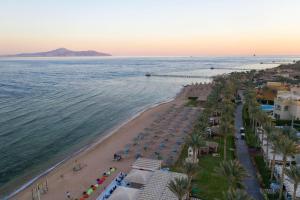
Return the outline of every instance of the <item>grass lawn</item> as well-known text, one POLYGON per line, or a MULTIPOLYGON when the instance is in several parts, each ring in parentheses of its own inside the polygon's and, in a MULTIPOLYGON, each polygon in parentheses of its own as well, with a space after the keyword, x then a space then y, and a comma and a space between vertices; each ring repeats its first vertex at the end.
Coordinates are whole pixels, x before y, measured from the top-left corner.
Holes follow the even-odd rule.
MULTIPOLYGON (((212 157, 212 155, 203 155, 199 160, 199 170, 195 177, 193 181, 193 188, 197 188, 199 192, 198 194, 195 194, 195 196, 204 200, 213 200, 216 198, 222 199, 222 192, 227 191, 228 185, 226 178, 216 175, 214 169, 219 166, 220 162, 223 161, 223 137, 212 140, 219 143, 219 149, 220 157, 212 157)), ((234 148, 234 136, 227 136, 227 160, 231 160, 235 158, 235 154, 232 148, 234 148)), ((176 164, 171 170, 181 172, 180 166, 183 161, 187 155, 187 146, 185 146, 176 164)))

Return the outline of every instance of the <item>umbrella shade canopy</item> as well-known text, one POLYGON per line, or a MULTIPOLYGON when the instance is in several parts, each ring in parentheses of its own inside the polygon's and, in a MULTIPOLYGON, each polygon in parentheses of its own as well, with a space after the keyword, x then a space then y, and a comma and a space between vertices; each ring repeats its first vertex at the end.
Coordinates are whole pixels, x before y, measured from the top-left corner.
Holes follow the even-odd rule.
POLYGON ((137 189, 131 188, 120 186, 112 193, 112 194, 109 199, 110 200, 135 200, 137 197, 139 190, 137 189))

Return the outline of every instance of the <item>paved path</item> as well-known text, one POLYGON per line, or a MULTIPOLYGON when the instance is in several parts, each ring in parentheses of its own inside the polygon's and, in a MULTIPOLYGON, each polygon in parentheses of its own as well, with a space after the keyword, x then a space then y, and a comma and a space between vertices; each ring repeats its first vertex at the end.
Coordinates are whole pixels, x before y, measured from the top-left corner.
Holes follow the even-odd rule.
POLYGON ((254 199, 259 200, 263 200, 263 197, 260 191, 259 183, 256 177, 256 170, 251 161, 250 158, 247 145, 245 142, 245 140, 241 140, 240 137, 239 130, 242 125, 242 105, 238 105, 236 109, 235 121, 236 135, 236 136, 240 139, 236 140, 236 144, 237 158, 247 171, 249 175, 244 181, 244 184, 249 195, 250 194, 254 199))

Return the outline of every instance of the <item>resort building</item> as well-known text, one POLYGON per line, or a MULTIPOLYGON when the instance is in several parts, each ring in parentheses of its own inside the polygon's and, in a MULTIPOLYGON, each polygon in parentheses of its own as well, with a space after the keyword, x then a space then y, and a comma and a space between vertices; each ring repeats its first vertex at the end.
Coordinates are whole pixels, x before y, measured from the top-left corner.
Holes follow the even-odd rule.
POLYGON ((275 119, 286 120, 293 120, 291 119, 299 120, 300 118, 300 87, 293 87, 288 91, 278 91, 277 95, 274 101, 274 106, 273 115, 275 119))
POLYGON ((285 84, 286 83, 276 82, 267 82, 266 84, 258 88, 257 87, 257 92, 256 96, 257 100, 263 104, 273 104, 274 100, 275 99, 278 92, 279 91, 289 91, 289 85, 285 84))

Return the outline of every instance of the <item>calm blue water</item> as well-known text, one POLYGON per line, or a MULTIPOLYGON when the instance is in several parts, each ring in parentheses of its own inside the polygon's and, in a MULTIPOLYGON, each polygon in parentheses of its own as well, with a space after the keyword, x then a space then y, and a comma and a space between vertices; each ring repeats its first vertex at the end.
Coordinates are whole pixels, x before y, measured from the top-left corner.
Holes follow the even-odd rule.
POLYGON ((272 105, 271 105, 264 104, 260 106, 261 110, 266 111, 273 111, 274 106, 272 105))
MULTIPOLYGON (((226 58, 166 58, 162 57, 156 58, 132 58, 113 57, 109 58, 30 58, 0 58, 0 194, 6 194, 50 167, 72 153, 89 144, 114 127, 147 107, 174 97, 182 85, 193 82, 209 81, 202 79, 164 78, 148 78, 143 75, 147 72, 166 74, 175 74, 212 75, 231 72, 223 68, 233 68, 248 67, 252 64, 274 60, 283 61, 289 61, 296 58, 276 58, 264 57, 236 58, 232 57, 226 58), (214 70, 209 69, 214 66, 214 70)), ((255 68, 262 68, 267 66, 256 64, 255 68)))

